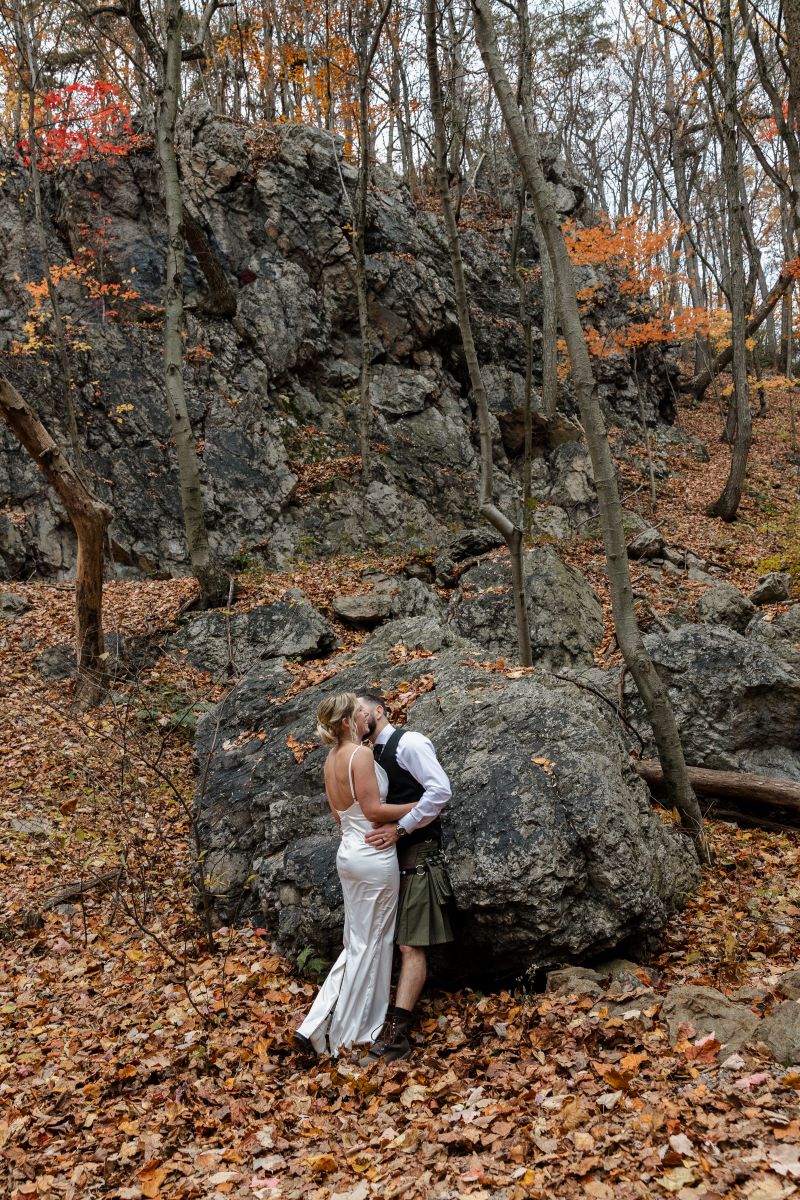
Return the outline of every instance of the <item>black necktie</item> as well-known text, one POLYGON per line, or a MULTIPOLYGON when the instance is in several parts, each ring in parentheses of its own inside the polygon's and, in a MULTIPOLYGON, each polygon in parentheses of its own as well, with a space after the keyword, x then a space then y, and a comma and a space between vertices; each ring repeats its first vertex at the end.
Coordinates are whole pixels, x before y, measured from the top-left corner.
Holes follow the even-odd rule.
POLYGON ((381 755, 384 747, 381 745, 374 744, 372 748, 373 756, 376 761, 380 761, 381 755))

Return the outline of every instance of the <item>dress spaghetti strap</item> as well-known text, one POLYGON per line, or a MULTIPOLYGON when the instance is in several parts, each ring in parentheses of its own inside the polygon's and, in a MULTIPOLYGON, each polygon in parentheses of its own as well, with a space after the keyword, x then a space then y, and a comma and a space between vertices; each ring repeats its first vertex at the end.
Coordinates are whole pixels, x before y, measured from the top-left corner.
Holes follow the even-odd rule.
POLYGON ((352 770, 352 763, 355 755, 361 747, 360 746, 356 746, 350 758, 348 765, 348 775, 352 800, 356 803, 356 798, 353 781, 352 770))

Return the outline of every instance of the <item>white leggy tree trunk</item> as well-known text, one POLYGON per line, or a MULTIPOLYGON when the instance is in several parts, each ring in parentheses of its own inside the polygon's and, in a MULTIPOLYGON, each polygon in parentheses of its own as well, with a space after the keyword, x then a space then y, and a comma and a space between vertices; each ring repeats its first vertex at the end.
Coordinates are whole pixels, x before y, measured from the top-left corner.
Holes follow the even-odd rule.
POLYGON ((489 0, 471 0, 476 40, 493 89, 498 100, 508 134, 536 212, 553 270, 560 320, 570 356, 574 386, 593 467, 607 562, 613 614, 618 643, 647 712, 658 750, 670 800, 680 814, 683 827, 691 834, 699 853, 707 857, 700 809, 689 781, 677 727, 668 692, 645 649, 635 614, 620 502, 613 460, 597 395, 595 378, 581 324, 572 268, 550 192, 542 170, 537 146, 529 133, 515 99, 498 48, 489 0))
POLYGON ((200 586, 203 602, 208 606, 224 603, 228 589, 227 576, 210 551, 196 446, 186 400, 183 371, 184 273, 185 253, 182 190, 175 144, 175 130, 180 92, 183 14, 179 0, 166 0, 164 12, 165 44, 160 64, 156 116, 156 140, 164 187, 167 229, 164 332, 163 345, 166 401, 178 463, 180 493, 191 565, 200 586))
POLYGON ((532 659, 522 558, 523 542, 521 529, 496 507, 493 498, 493 466, 491 436, 487 398, 473 336, 469 312, 469 301, 457 225, 450 194, 448 172, 447 147, 438 54, 437 30, 438 20, 436 0, 425 0, 426 44, 431 103, 434 125, 434 142, 436 177, 447 237, 460 331, 478 415, 481 459, 481 474, 479 504, 480 513, 502 534, 508 546, 511 564, 513 597, 520 663, 525 666, 531 665, 532 659))

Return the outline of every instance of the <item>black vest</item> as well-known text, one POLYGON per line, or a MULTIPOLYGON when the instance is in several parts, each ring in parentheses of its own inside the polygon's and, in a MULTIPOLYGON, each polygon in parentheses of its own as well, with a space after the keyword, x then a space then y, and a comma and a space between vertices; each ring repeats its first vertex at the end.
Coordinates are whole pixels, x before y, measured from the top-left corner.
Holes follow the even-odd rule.
MULTIPOLYGON (((407 731, 401 728, 395 730, 383 746, 379 747, 376 759, 386 772, 389 782, 388 802, 392 804, 415 804, 423 794, 425 789, 411 774, 397 763, 397 745, 407 731)), ((405 835, 399 845, 406 846, 429 840, 441 840, 442 834, 441 820, 437 817, 434 821, 405 835)))

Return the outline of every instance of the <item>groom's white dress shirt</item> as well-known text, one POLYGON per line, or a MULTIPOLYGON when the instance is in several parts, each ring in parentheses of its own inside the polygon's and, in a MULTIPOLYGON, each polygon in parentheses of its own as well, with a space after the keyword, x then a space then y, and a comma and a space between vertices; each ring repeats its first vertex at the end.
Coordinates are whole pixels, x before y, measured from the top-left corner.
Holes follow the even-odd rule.
MULTIPOLYGON (((396 759, 399 766, 410 773, 424 789, 423 793, 415 807, 398 822, 408 833, 425 826, 435 820, 450 799, 452 794, 449 780, 437 758, 436 752, 430 739, 417 731, 407 730, 396 746, 396 759)), ((379 751, 395 731, 394 725, 387 724, 375 738, 374 745, 379 751)))

